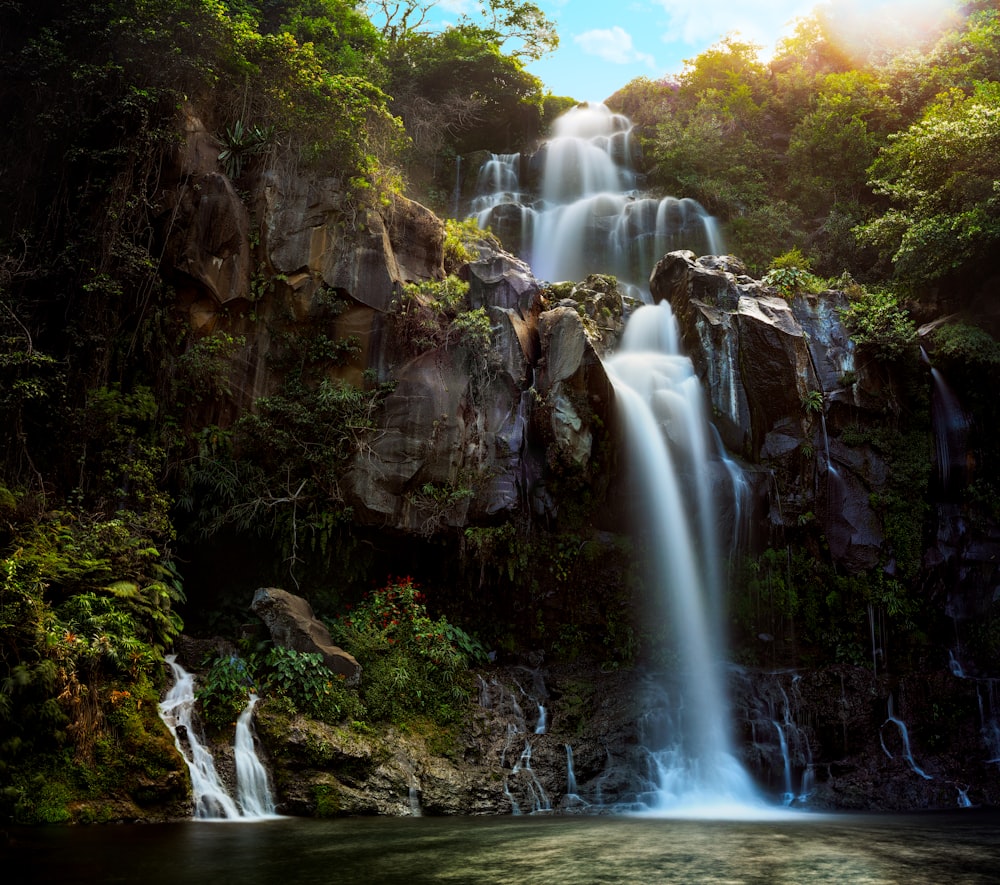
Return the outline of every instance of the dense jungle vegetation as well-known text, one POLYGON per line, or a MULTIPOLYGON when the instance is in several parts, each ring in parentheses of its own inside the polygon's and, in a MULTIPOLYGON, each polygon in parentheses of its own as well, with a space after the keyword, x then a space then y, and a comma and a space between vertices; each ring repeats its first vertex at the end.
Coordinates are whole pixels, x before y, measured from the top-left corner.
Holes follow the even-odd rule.
MULTIPOLYGON (((337 178, 346 197, 344 216, 403 192, 446 214, 458 155, 533 146, 572 98, 550 95, 524 64, 556 45, 554 25, 532 2, 490 0, 456 27, 437 34, 423 26, 430 2, 352 4, 349 0, 0 0, 0 471, 0 815, 27 821, 69 820, 68 802, 155 780, 173 763, 154 708, 163 677, 162 657, 188 620, 204 632, 232 627, 246 617, 247 589, 192 595, 221 573, 206 566, 211 549, 242 534, 262 541, 259 582, 284 579, 293 557, 317 607, 375 675, 365 697, 328 693, 308 663, 257 650, 257 679, 319 717, 381 720, 432 714, 447 722, 463 692, 461 669, 491 647, 514 643, 509 628, 472 618, 485 580, 474 562, 463 566, 471 590, 437 594, 385 572, 347 513, 324 498, 357 434, 375 420, 383 386, 325 387, 304 362, 278 395, 224 428, 200 419, 200 403, 227 400, 227 359, 237 342, 223 335, 196 339, 174 311, 174 283, 160 273, 170 156, 180 143, 180 113, 189 106, 220 140, 219 166, 244 193, 271 167, 337 178), (243 511, 236 492, 276 481, 298 488, 303 509, 294 524, 274 510, 243 511), (424 687, 421 704, 406 709, 394 684, 401 668, 424 687), (346 604, 360 606, 371 629, 361 632, 346 616, 346 604), (286 688, 293 674, 314 693, 286 688)), ((657 191, 696 198, 723 222, 730 246, 758 274, 779 270, 841 281, 858 293, 854 332, 873 360, 914 360, 914 321, 952 312, 962 320, 936 333, 937 358, 967 396, 984 465, 973 490, 979 512, 997 519, 1000 479, 994 433, 999 416, 993 383, 1000 363, 994 257, 1000 236, 1000 15, 991 1, 960 4, 942 31, 889 46, 863 41, 864 22, 822 10, 802 21, 769 62, 735 35, 691 60, 677 79, 632 81, 608 100, 639 126, 647 184, 657 191)), ((555 534, 525 540, 512 525, 473 528, 457 539, 443 532, 424 542, 436 550, 470 549, 495 566, 497 586, 585 583, 584 506, 555 534)), ((596 643, 569 613, 559 629, 539 628, 530 641, 567 655, 596 643)), ((205 700, 223 722, 246 685, 219 665, 205 700)), ((624 620, 606 625, 619 664, 634 661, 636 639, 624 620)), ((312 363, 345 359, 350 341, 313 341, 312 363)), ((893 513, 912 513, 916 471, 903 474, 893 513)), ((883 444, 905 450, 906 413, 897 436, 883 444)), ((902 611, 914 618, 913 590, 903 589, 902 611)), ((803 574, 802 586, 847 578, 803 574)), ((810 569, 804 541, 793 570, 810 569)), ((415 549, 401 545, 399 574, 415 549)), ((482 335, 476 316, 461 328, 482 335)))

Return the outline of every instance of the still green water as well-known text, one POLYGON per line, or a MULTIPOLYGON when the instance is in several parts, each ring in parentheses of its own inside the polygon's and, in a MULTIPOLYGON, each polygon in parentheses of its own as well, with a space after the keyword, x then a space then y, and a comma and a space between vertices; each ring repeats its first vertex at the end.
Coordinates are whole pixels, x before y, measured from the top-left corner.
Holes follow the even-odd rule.
POLYGON ((573 817, 357 819, 329 821, 282 819, 257 823, 195 823, 0 830, 0 874, 6 883, 122 883, 188 885, 238 885, 312 883, 518 883, 522 885, 573 883, 740 883, 899 883, 905 885, 1000 882, 1000 813, 971 810, 956 813, 897 816, 824 815, 768 821, 728 822, 641 818, 573 817))

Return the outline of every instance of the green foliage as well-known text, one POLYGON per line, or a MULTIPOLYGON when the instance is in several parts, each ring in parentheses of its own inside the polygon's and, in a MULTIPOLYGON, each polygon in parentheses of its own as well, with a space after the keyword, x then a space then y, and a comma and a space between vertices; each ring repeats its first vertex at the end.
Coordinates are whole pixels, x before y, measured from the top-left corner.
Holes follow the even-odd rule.
POLYGON ((241 349, 246 346, 245 336, 234 336, 221 330, 193 340, 186 351, 177 359, 175 371, 172 378, 175 394, 179 401, 198 403, 232 397, 230 378, 233 369, 234 359, 241 349))
POLYGON ((941 360, 944 364, 971 365, 978 371, 990 371, 1000 367, 1000 343, 981 327, 964 323, 948 323, 935 329, 930 337, 935 358, 941 360))
POLYGON ((870 290, 859 287, 852 292, 851 304, 843 313, 842 318, 856 344, 869 350, 882 360, 898 361, 911 351, 916 338, 916 328, 907 311, 899 304, 897 296, 888 290, 870 290))
POLYGON ((781 296, 789 300, 801 292, 819 293, 825 287, 824 282, 810 272, 812 261, 800 251, 797 246, 789 251, 773 259, 769 270, 762 280, 765 284, 776 288, 781 296))
POLYGON ((823 412, 824 406, 824 399, 822 391, 818 390, 810 390, 802 400, 803 409, 808 414, 819 414, 823 412))
POLYGON ((333 725, 348 719, 359 718, 363 711, 357 692, 345 687, 343 676, 335 674, 327 667, 320 654, 300 652, 280 646, 269 646, 245 659, 235 655, 222 655, 213 660, 209 669, 200 680, 197 695, 206 723, 214 729, 229 729, 246 706, 252 693, 272 701, 290 705, 289 710, 333 725))
POLYGON ((243 415, 229 435, 218 437, 218 444, 203 445, 196 461, 188 469, 185 497, 178 503, 195 517, 190 531, 205 539, 229 525, 242 532, 276 539, 289 568, 293 570, 307 551, 318 553, 325 562, 334 541, 350 514, 340 489, 341 476, 352 457, 363 450, 376 427, 379 404, 392 388, 391 383, 367 390, 327 378, 314 385, 304 383, 300 375, 292 374, 278 393, 257 400, 254 412, 243 415))
POLYGON ((224 146, 217 159, 224 165, 228 176, 235 181, 241 176, 245 165, 249 159, 264 153, 271 147, 275 139, 276 134, 274 125, 263 127, 259 125, 247 126, 238 118, 219 138, 224 146))
POLYGON ((394 304, 394 316, 399 340, 408 345, 415 354, 438 348, 463 347, 473 362, 483 365, 488 359, 492 333, 492 327, 485 308, 470 309, 468 302, 469 284, 451 275, 442 281, 429 281, 407 285, 399 299, 394 304))
POLYGON ((886 577, 881 569, 857 575, 842 575, 808 549, 795 543, 782 548, 767 548, 761 554, 745 558, 730 608, 734 620, 742 635, 745 652, 757 664, 769 666, 796 666, 813 662, 846 662, 858 665, 871 665, 870 606, 882 613, 895 628, 898 646, 905 648, 907 634, 915 629, 914 618, 921 614, 919 603, 902 581, 886 577))
POLYGON ((270 695, 276 695, 289 699, 300 713, 331 724, 361 718, 363 708, 356 691, 348 690, 344 684, 344 677, 333 673, 326 665, 319 653, 305 653, 274 645, 265 654, 260 664, 262 688, 270 695))
MULTIPOLYGON (((92 766, 100 748, 110 742, 119 748, 115 758, 124 764, 122 752, 145 759, 148 753, 162 759, 156 725, 145 721, 150 710, 155 720, 155 682, 162 668, 162 650, 173 642, 182 627, 175 607, 184 599, 179 577, 150 534, 147 520, 123 510, 109 520, 67 511, 34 512, 24 509, 31 496, 16 495, 0 551, 0 804, 19 821, 36 822, 68 819, 70 798, 75 808, 92 787, 71 772, 69 763, 92 766), (32 783, 39 772, 63 790, 46 799, 32 783), (141 711, 135 699, 147 704, 141 711)), ((136 789, 139 766, 134 765, 114 783, 101 783, 106 796, 136 789)), ((141 396, 132 404, 140 413, 146 409, 141 396)))
POLYGON ((479 259, 479 246, 499 248, 500 244, 496 237, 488 230, 482 230, 474 218, 459 220, 446 218, 444 222, 445 226, 444 248, 444 265, 449 276, 458 272, 462 265, 479 259))
POLYGON ((253 684, 253 679, 246 662, 235 655, 217 657, 207 672, 200 678, 196 698, 201 705, 204 720, 211 728, 222 729, 234 723, 239 714, 246 707, 253 684))
MULTIPOLYGON (((412 183, 423 190, 451 193, 455 176, 454 157, 478 150, 511 150, 531 144, 537 137, 542 125, 543 92, 541 80, 525 70, 521 60, 501 50, 499 33, 492 27, 477 27, 466 22, 436 33, 408 29, 388 33, 389 47, 386 63, 392 111, 402 119, 411 141, 408 170, 412 183)), ((408 4, 392 4, 394 9, 413 8, 408 4)), ((450 201, 438 199, 450 208, 450 201)))
POLYGON ((444 724, 453 720, 467 697, 466 670, 471 662, 485 660, 485 650, 477 640, 444 618, 432 619, 427 610, 425 595, 410 577, 393 579, 382 588, 369 592, 357 606, 340 616, 332 626, 332 632, 339 643, 356 657, 363 668, 362 697, 371 719, 401 722, 415 715, 427 715, 444 724))
POLYGON ((892 262, 899 277, 923 284, 955 273, 974 271, 976 263, 988 260, 1000 238, 1000 196, 996 184, 1000 174, 1000 83, 979 82, 970 93, 955 88, 928 107, 920 120, 892 138, 871 167, 873 189, 888 198, 892 207, 860 228, 861 236, 892 262))
MULTIPOLYGON (((509 41, 514 44, 512 56, 535 60, 555 50, 559 43, 554 22, 548 19, 538 5, 527 0, 486 0, 474 6, 474 13, 464 11, 460 17, 458 26, 450 30, 462 30, 478 34, 497 48, 509 41)), ((394 45, 420 37, 430 9, 436 5, 436 0, 406 0, 400 3, 387 0, 368 0, 365 5, 373 22, 377 24, 383 36, 394 45)))

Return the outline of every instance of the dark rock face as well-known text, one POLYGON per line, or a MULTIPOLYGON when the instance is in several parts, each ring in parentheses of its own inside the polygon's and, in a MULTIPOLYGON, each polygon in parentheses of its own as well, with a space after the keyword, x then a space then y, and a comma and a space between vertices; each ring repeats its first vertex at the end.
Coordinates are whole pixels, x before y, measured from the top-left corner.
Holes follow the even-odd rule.
POLYGON ((208 293, 220 306, 235 299, 246 297, 250 275, 250 253, 248 241, 249 221, 247 211, 227 176, 214 172, 201 175, 196 186, 186 186, 176 193, 176 202, 172 208, 173 218, 165 256, 175 274, 185 277, 208 293))
POLYGON ((432 752, 422 737, 389 727, 378 732, 361 733, 296 717, 290 720, 269 711, 266 702, 259 707, 258 730, 271 761, 280 809, 285 813, 315 816, 370 814, 412 815, 503 814, 553 811, 577 813, 602 811, 594 802, 611 805, 638 789, 635 772, 641 770, 641 749, 635 745, 634 685, 627 673, 601 674, 589 667, 564 666, 544 670, 527 666, 498 667, 477 676, 478 688, 468 704, 468 715, 446 754, 432 752))
POLYGON ((276 645, 304 653, 319 653, 327 666, 332 672, 344 676, 347 685, 356 685, 360 679, 362 669, 353 656, 334 645, 328 630, 324 624, 316 618, 308 601, 301 597, 276 588, 259 588, 254 595, 251 608, 267 626, 276 645))
POLYGON ((795 525, 797 520, 813 513, 820 521, 836 563, 851 572, 865 571, 878 563, 884 541, 881 525, 868 500, 886 482, 886 464, 867 446, 849 446, 833 435, 848 419, 840 420, 840 412, 849 412, 851 421, 882 421, 880 413, 867 410, 881 382, 854 360, 854 346, 841 322, 839 312, 848 305, 843 293, 832 291, 785 300, 763 284, 746 276, 741 262, 728 256, 697 258, 691 252, 673 252, 659 261, 650 277, 653 299, 669 301, 677 318, 684 344, 706 386, 721 436, 729 448, 764 468, 782 493, 770 509, 769 520, 775 527, 795 525))
POLYGON ((995 805, 1000 799, 1000 770, 987 760, 990 751, 976 723, 980 688, 974 681, 941 669, 894 679, 859 666, 837 665, 797 673, 741 672, 732 687, 747 763, 776 796, 790 788, 796 805, 817 809, 884 811, 958 808, 965 800, 976 805, 995 805), (791 784, 785 785, 785 752, 788 758, 791 784), (777 730, 780 726, 785 745, 780 747, 777 730))

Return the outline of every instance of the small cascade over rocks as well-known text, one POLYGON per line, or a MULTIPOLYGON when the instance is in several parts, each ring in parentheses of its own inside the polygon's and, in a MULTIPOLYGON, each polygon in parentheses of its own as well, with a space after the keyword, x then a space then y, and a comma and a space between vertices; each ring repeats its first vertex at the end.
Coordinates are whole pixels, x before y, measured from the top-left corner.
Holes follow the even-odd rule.
POLYGON ((479 703, 484 709, 501 714, 506 720, 506 736, 500 751, 499 765, 504 772, 503 793, 509 802, 513 815, 547 813, 553 810, 552 800, 542 778, 532 765, 536 746, 540 742, 544 743, 547 759, 554 754, 547 736, 548 717, 544 703, 546 690, 538 670, 526 671, 532 682, 531 691, 526 690, 516 679, 507 685, 495 678, 488 682, 480 678, 479 703))
POLYGON ((601 104, 585 103, 572 109, 555 121, 552 137, 531 158, 516 154, 494 155, 482 165, 471 210, 480 228, 490 227, 531 266, 535 277, 549 281, 580 280, 593 273, 613 274, 629 294, 647 301, 649 271, 664 253, 683 248, 716 255, 722 250, 716 222, 697 202, 689 198, 655 197, 641 193, 634 165, 637 148, 630 120, 601 104), (522 179, 530 170, 540 181, 537 194, 528 189, 522 179))
POLYGON ((815 739, 812 729, 803 724, 802 702, 799 693, 800 675, 789 671, 765 672, 750 672, 733 667, 730 674, 739 684, 738 696, 742 699, 742 707, 737 714, 749 732, 749 750, 754 769, 761 772, 771 794, 779 798, 784 807, 805 807, 809 805, 816 778, 812 745, 815 739))
POLYGON ((910 743, 908 728, 902 719, 895 715, 893 699, 890 694, 887 704, 887 717, 879 731, 880 740, 882 748, 888 758, 893 759, 895 755, 886 744, 885 727, 891 723, 898 731, 901 748, 898 752, 906 761, 915 774, 926 780, 933 780, 932 776, 928 774, 915 762, 910 743))
POLYGON ((176 748, 187 764, 191 778, 195 820, 261 820, 275 817, 275 806, 265 769, 257 754, 252 726, 253 711, 259 698, 252 694, 248 704, 239 717, 235 733, 234 758, 236 773, 236 796, 235 800, 219 775, 212 752, 202 741, 195 710, 195 689, 194 676, 177 663, 175 654, 165 657, 174 677, 174 683, 159 706, 160 716, 173 736, 176 748))

